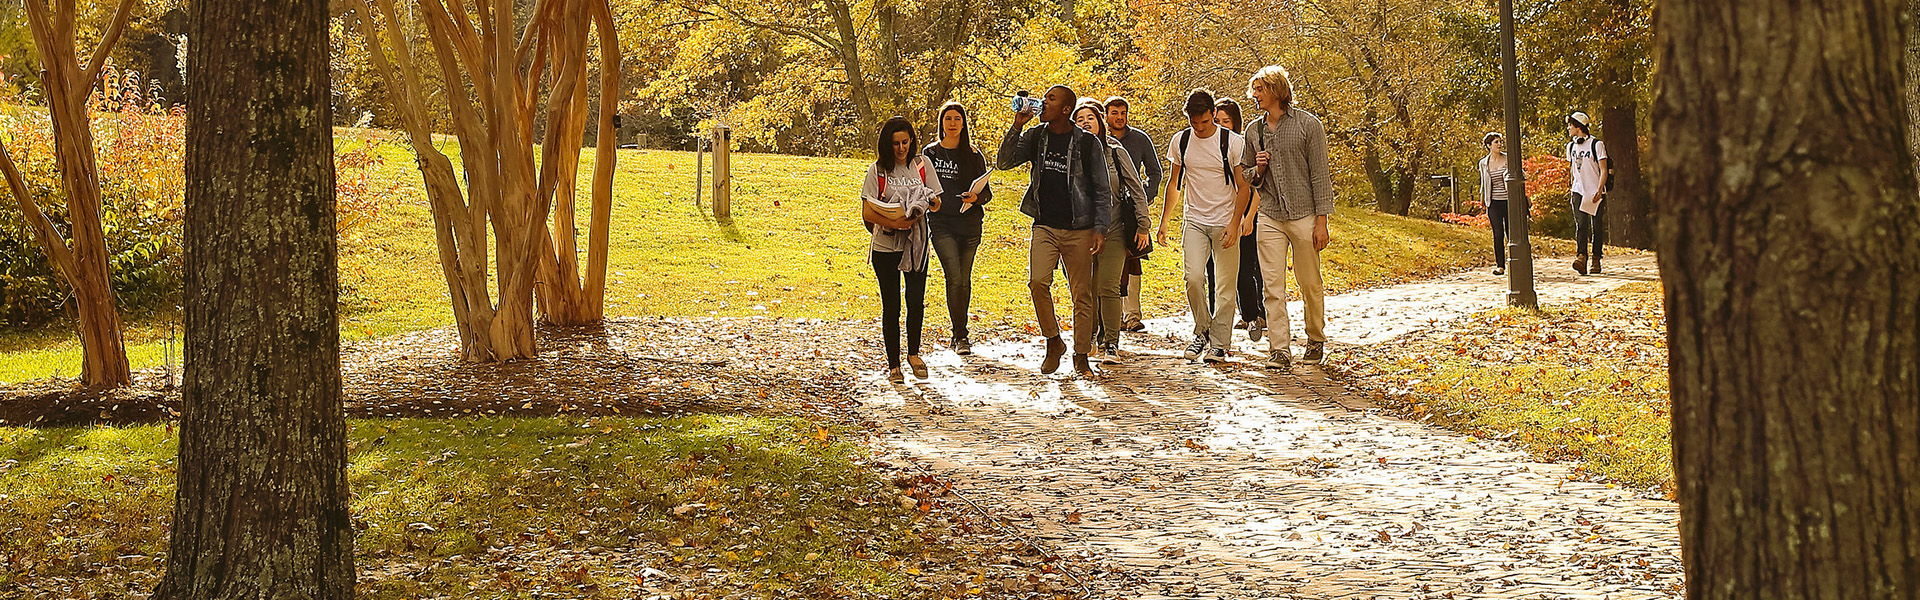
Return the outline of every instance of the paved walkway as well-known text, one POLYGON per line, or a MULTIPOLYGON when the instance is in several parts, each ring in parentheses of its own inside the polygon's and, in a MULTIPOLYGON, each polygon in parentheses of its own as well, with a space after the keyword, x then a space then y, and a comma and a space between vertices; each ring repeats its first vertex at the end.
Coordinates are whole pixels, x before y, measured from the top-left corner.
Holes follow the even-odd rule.
MULTIPOLYGON (((1189 364, 1176 354, 1191 326, 1179 317, 1152 323, 1153 335, 1130 337, 1135 358, 1092 379, 1037 373, 1038 344, 982 344, 974 357, 932 353, 933 379, 896 386, 872 379, 862 399, 890 447, 956 480, 958 491, 1058 552, 1087 556, 1100 572, 1087 578, 1100 598, 1243 598, 1356 599, 1523 598, 1619 600, 1678 597, 1680 564, 1675 505, 1596 484, 1568 481, 1571 467, 1534 461, 1520 451, 1376 414, 1313 366, 1271 373, 1243 361, 1217 367, 1189 364)), ((1482 271, 1329 298, 1329 334, 1336 341, 1374 343, 1504 302, 1504 286, 1482 271)), ((1611 261, 1607 277, 1576 278, 1550 265, 1538 286, 1544 303, 1567 302, 1655 275, 1650 256, 1611 261)))

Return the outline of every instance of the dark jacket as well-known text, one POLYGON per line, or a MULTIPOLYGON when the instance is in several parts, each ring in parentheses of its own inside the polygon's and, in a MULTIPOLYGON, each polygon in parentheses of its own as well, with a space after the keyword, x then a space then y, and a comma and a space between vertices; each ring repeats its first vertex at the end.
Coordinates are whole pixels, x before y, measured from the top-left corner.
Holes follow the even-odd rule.
MULTIPOLYGON (((1072 215, 1070 230, 1092 229, 1104 237, 1111 222, 1111 193, 1105 156, 1107 146, 1093 134, 1074 127, 1068 152, 1069 167, 1068 180, 1070 199, 1048 198, 1047 202, 1069 201, 1072 215)), ((1047 125, 1043 123, 1023 132, 1016 125, 1007 131, 997 154, 996 169, 1008 170, 1046 154, 1047 125)), ((1039 216, 1038 180, 1028 187, 1020 207, 1022 213, 1035 218, 1039 216)))
POLYGON ((1148 204, 1159 195, 1162 178, 1162 167, 1160 163, 1160 157, 1150 136, 1140 129, 1129 126, 1120 142, 1135 163, 1137 173, 1144 176, 1142 183, 1148 204))

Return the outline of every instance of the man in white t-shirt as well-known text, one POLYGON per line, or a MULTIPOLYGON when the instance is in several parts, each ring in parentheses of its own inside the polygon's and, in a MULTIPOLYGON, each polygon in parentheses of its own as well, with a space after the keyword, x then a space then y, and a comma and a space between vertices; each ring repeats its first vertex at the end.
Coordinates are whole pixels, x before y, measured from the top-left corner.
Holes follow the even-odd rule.
POLYGON ((1574 220, 1574 237, 1577 254, 1572 268, 1583 275, 1599 274, 1605 236, 1604 199, 1608 182, 1608 156, 1604 143, 1591 135, 1589 116, 1583 112, 1574 112, 1567 119, 1568 132, 1571 139, 1565 150, 1565 157, 1569 162, 1570 201, 1574 220))
POLYGON ((1194 339, 1184 355, 1189 359, 1223 363, 1230 353, 1241 254, 1231 247, 1247 232, 1245 226, 1254 222, 1248 214, 1251 203, 1237 192, 1245 185, 1243 176, 1234 167, 1245 148, 1242 136, 1213 124, 1214 96, 1209 90, 1195 89, 1189 94, 1184 108, 1192 127, 1175 134, 1167 146, 1167 159, 1173 165, 1158 232, 1158 245, 1167 244, 1167 224, 1173 205, 1183 205, 1182 248, 1184 278, 1194 323, 1194 339), (1209 307, 1206 267, 1210 258, 1215 265, 1215 301, 1209 307))

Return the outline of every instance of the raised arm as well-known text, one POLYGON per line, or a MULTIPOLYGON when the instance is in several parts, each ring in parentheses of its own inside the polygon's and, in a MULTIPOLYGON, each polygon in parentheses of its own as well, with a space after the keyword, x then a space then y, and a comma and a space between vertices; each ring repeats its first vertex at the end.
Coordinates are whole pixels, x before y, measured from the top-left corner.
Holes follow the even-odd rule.
POLYGON ((1029 144, 1024 143, 1024 136, 1020 124, 1015 124, 1005 134, 996 154, 995 168, 1001 170, 1013 169, 1021 164, 1029 162, 1032 158, 1029 144))

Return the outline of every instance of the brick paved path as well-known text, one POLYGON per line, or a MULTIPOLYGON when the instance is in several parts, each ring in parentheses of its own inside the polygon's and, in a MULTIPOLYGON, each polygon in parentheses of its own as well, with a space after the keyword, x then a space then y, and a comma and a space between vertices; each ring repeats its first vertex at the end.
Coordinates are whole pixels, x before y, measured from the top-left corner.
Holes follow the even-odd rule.
MULTIPOLYGON (((1096 598, 1527 598, 1620 600, 1676 597, 1680 578, 1675 505, 1600 485, 1567 481, 1571 467, 1538 462, 1502 446, 1371 413, 1365 400, 1348 396, 1316 367, 1297 367, 1290 373, 1269 372, 1239 361, 1220 368, 1190 365, 1176 354, 1191 327, 1183 316, 1153 323, 1154 331, 1173 335, 1129 337, 1135 358, 1092 379, 1038 374, 1038 344, 982 344, 974 357, 930 353, 934 379, 893 387, 875 377, 862 397, 890 447, 956 480, 958 491, 1056 551, 1088 557, 1099 572, 1088 578, 1096 598)), ((1329 298, 1329 335, 1336 341, 1376 342, 1504 302, 1504 288, 1483 272, 1329 298)), ((1539 291, 1547 304, 1586 297, 1655 273, 1649 256, 1613 261, 1607 278, 1571 278, 1545 268, 1539 291)))

